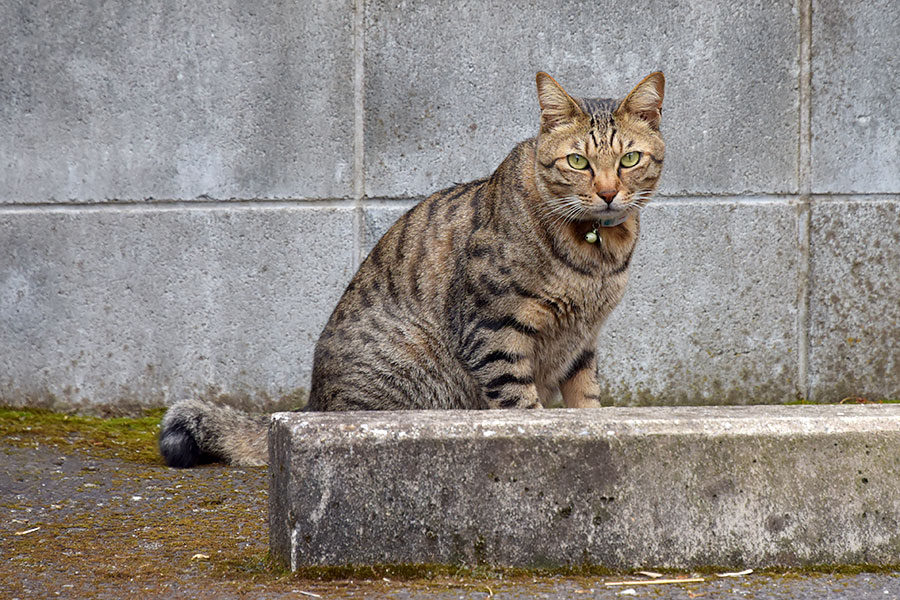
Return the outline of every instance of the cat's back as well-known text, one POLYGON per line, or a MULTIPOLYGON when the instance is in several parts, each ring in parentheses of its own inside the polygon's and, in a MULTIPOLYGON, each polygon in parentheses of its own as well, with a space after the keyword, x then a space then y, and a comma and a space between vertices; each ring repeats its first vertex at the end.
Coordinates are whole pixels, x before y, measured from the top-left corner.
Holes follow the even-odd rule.
POLYGON ((459 267, 459 262, 464 259, 464 248, 474 226, 474 212, 480 199, 485 193, 489 179, 485 178, 455 185, 434 193, 407 212, 385 233, 362 264, 352 285, 363 285, 381 281, 389 285, 388 296, 399 305, 426 303, 439 298, 449 282, 452 270, 459 267))
POLYGON ((398 219, 381 238, 361 265, 332 314, 316 346, 309 406, 316 410, 417 408, 483 407, 480 391, 459 363, 448 338, 449 289, 466 263, 465 245, 471 234, 475 208, 488 183, 487 178, 456 185, 432 194, 398 219))

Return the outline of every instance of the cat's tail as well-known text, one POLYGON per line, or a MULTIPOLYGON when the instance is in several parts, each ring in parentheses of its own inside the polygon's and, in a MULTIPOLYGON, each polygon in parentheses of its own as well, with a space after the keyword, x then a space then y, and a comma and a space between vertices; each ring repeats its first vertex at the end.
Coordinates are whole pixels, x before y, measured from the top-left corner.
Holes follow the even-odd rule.
POLYGON ((168 467, 189 468, 201 463, 223 461, 235 466, 262 466, 268 463, 267 436, 269 415, 252 415, 236 409, 198 400, 182 400, 170 407, 162 419, 159 440, 159 449, 168 467))

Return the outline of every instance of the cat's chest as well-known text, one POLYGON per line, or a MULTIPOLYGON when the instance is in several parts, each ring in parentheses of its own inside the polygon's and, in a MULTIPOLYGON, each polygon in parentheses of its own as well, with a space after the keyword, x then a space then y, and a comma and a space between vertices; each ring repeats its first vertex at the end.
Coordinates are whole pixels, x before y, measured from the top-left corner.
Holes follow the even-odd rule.
POLYGON ((546 341, 562 337, 578 337, 595 335, 601 324, 619 301, 624 293, 628 277, 627 269, 613 275, 602 278, 585 278, 563 277, 549 278, 541 298, 532 300, 528 308, 529 312, 542 315, 539 331, 546 341))

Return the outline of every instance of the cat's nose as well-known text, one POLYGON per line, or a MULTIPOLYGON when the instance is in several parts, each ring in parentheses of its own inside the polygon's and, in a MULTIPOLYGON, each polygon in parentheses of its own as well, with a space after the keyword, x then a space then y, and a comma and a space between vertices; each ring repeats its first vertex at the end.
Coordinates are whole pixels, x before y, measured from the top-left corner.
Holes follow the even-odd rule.
POLYGON ((596 193, 608 204, 606 205, 611 205, 617 193, 617 190, 601 190, 596 193))

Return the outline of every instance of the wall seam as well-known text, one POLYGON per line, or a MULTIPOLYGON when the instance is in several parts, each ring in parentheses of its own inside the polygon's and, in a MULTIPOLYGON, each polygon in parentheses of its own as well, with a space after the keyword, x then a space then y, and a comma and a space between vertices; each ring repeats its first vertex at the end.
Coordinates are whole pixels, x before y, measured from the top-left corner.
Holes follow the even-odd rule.
POLYGON ((797 316, 797 338, 798 342, 797 389, 799 397, 804 400, 812 400, 809 376, 810 278, 810 254, 811 178, 812 161, 811 152, 812 68, 811 61, 813 0, 799 0, 799 102, 798 137, 798 182, 799 192, 797 218, 799 223, 797 228, 799 259, 798 263, 797 316))
POLYGON ((354 155, 353 185, 354 207, 354 236, 355 250, 353 254, 353 273, 362 262, 365 232, 365 220, 363 204, 365 196, 365 78, 365 0, 354 0, 353 29, 353 46, 354 68, 353 82, 354 94, 353 149, 354 155))
MULTIPOLYGON (((200 201, 184 200, 141 202, 17 203, 0 204, 0 214, 43 213, 52 214, 85 212, 90 213, 104 212, 117 213, 162 212, 181 210, 208 211, 256 211, 288 209, 328 209, 409 208, 423 200, 426 196, 409 196, 384 198, 363 196, 362 198, 342 199, 320 199, 291 201, 258 199, 218 201, 200 201)), ((856 194, 839 194, 824 193, 807 195, 791 194, 770 194, 719 196, 684 196, 656 195, 649 208, 664 206, 785 204, 800 207, 803 203, 819 205, 833 203, 847 204, 894 203, 900 201, 900 194, 882 193, 856 194)))
MULTIPOLYGON (((427 196, 416 196, 376 197, 286 200, 256 199, 239 199, 220 201, 171 200, 147 202, 92 202, 88 201, 71 203, 31 202, 0 203, 0 214, 91 212, 161 212, 177 210, 215 211, 234 210, 259 211, 275 209, 336 209, 412 207, 427 196)), ((879 193, 855 193, 766 194, 712 195, 673 195, 657 194, 649 207, 704 204, 721 205, 746 205, 782 203, 799 207, 803 203, 819 205, 833 203, 895 203, 900 201, 900 194, 879 193)))

